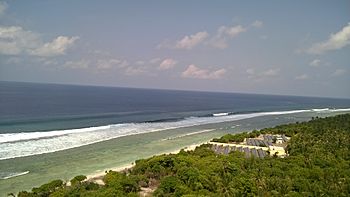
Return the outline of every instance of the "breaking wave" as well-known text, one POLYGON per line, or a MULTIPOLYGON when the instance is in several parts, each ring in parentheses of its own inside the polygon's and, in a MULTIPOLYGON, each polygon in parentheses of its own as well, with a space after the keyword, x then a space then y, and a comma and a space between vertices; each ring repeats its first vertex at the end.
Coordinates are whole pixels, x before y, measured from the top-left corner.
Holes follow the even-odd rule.
POLYGON ((29 171, 25 171, 23 172, 0 172, 0 180, 2 179, 4 180, 20 176, 25 175, 29 173, 29 171))
POLYGON ((101 126, 85 128, 39 132, 8 133, 0 134, 0 160, 46 153, 69 149, 95 143, 112 139, 124 136, 153 132, 177 128, 216 123, 239 120, 261 116, 276 115, 290 114, 308 112, 320 113, 329 112, 337 112, 350 111, 350 108, 346 109, 327 109, 292 110, 288 111, 260 112, 241 114, 234 114, 230 112, 225 112, 213 114, 211 116, 199 117, 192 117, 170 121, 158 121, 139 123, 126 123, 101 126))

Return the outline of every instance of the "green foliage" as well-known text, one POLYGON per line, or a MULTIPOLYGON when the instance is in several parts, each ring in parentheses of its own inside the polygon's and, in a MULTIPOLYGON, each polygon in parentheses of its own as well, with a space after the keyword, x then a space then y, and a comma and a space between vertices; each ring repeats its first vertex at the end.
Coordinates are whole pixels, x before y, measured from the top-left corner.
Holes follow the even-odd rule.
POLYGON ((178 188, 176 187, 181 186, 181 182, 177 177, 171 176, 166 176, 168 177, 164 177, 161 181, 161 183, 157 190, 155 191, 154 195, 157 196, 163 196, 164 194, 175 193, 175 192, 178 188))
POLYGON ((241 133, 239 134, 227 134, 225 135, 220 138, 215 138, 211 141, 216 142, 224 143, 235 142, 243 142, 244 140, 248 135, 247 133, 241 133))
POLYGON ((81 182, 78 184, 73 185, 69 187, 67 187, 67 186, 55 191, 51 195, 50 193, 50 197, 54 197, 71 196, 88 196, 94 193, 100 189, 100 187, 98 184, 90 182, 81 182))
POLYGON ((49 196, 49 195, 57 190, 58 190, 64 186, 62 180, 54 180, 48 183, 44 184, 38 188, 34 188, 33 187, 32 192, 28 192, 24 191, 19 193, 18 196, 21 197, 28 197, 32 196, 45 197, 49 196))
POLYGON ((216 142, 224 143, 237 142, 235 143, 243 142, 245 138, 254 138, 259 136, 263 132, 255 130, 254 131, 247 133, 249 132, 245 132, 236 134, 227 134, 223 136, 220 138, 215 138, 211 141, 216 142))
POLYGON ((140 190, 139 186, 138 184, 139 180, 138 176, 133 175, 127 176, 126 174, 118 172, 113 171, 109 171, 105 176, 104 179, 103 179, 107 187, 110 187, 115 188, 124 192, 125 193, 136 192, 140 190))
POLYGON ((72 185, 80 184, 80 183, 86 179, 87 179, 87 177, 83 175, 79 175, 75 177, 70 181, 72 185))
POLYGON ((25 197, 40 196, 138 196, 137 192, 140 190, 140 185, 146 186, 155 181, 157 188, 153 196, 287 196, 349 196, 350 190, 350 114, 321 119, 315 118, 309 122, 284 125, 252 132, 233 135, 226 135, 218 140, 227 142, 239 141, 244 137, 254 137, 262 133, 285 134, 292 137, 288 144, 287 149, 289 156, 285 158, 269 157, 264 159, 246 158, 239 152, 232 152, 228 155, 217 155, 210 149, 210 145, 203 145, 190 152, 182 151, 178 154, 162 155, 136 161, 136 165, 129 174, 109 171, 104 178, 105 185, 103 186, 83 181, 83 176, 72 178, 80 184, 72 184, 72 186, 64 186, 61 181, 57 180, 33 189, 32 192, 20 192, 19 196, 25 197))

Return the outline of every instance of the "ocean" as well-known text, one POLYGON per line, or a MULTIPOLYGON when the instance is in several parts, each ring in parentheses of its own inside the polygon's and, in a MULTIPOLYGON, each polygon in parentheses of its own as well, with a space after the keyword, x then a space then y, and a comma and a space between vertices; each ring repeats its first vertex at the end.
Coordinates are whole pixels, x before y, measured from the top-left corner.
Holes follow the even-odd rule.
POLYGON ((92 173, 120 165, 130 163, 138 159, 187 146, 194 143, 200 143, 223 134, 239 132, 246 130, 257 129, 284 123, 309 120, 313 116, 326 116, 350 112, 350 99, 342 99, 248 94, 203 92, 126 88, 27 83, 13 82, 0 82, 0 194, 28 189, 55 178, 61 178, 66 180, 82 173, 92 173))

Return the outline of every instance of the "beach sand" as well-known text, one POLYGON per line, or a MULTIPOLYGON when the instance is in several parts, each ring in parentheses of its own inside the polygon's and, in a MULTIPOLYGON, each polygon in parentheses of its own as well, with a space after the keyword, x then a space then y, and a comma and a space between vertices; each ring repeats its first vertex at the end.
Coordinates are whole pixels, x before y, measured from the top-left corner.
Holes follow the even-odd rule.
POLYGON ((0 180, 0 196, 7 193, 27 190, 28 191, 43 184, 55 179, 60 179, 67 182, 77 175, 89 175, 88 179, 102 180, 106 170, 113 170, 120 171, 132 167, 132 163, 139 159, 144 159, 149 158, 155 155, 174 153, 179 152, 181 148, 194 149, 196 146, 228 133, 235 133, 273 126, 292 122, 309 120, 314 116, 329 116, 329 114, 309 113, 299 113, 301 114, 281 115, 269 117, 259 117, 248 119, 189 127, 172 129, 161 131, 122 137, 102 142, 57 152, 45 154, 0 161, 0 171, 9 172, 23 172, 30 171, 26 175, 0 180), (69 165, 69 170, 66 169, 69 165))

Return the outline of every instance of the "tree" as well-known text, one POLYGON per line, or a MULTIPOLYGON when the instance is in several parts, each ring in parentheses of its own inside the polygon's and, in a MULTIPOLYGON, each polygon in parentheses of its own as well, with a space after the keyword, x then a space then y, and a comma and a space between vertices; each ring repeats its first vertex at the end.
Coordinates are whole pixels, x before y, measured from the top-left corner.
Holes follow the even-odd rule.
POLYGON ((86 179, 87 179, 87 177, 83 175, 79 175, 75 177, 70 181, 73 186, 79 184, 86 179))

